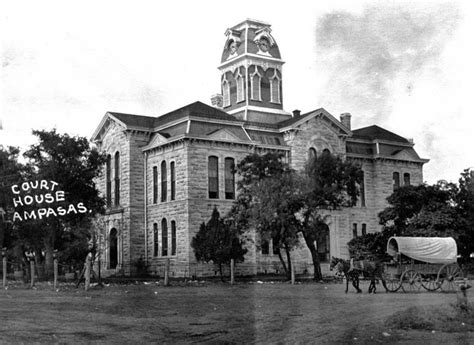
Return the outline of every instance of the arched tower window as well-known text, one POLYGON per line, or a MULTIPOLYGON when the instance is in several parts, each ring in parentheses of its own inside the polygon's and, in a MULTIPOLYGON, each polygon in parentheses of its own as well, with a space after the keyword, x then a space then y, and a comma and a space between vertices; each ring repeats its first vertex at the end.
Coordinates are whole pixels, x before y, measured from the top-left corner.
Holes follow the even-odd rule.
POLYGON ((271 97, 271 102, 274 103, 281 103, 280 86, 280 79, 277 74, 276 69, 275 72, 273 76, 270 81, 271 97))
POLYGON ((245 96, 244 79, 240 73, 240 71, 236 78, 237 92, 237 102, 241 102, 245 100, 245 96))
POLYGON ((161 225, 162 231, 162 256, 167 256, 168 254, 168 233, 167 222, 166 218, 163 218, 162 221, 161 225))
POLYGON ((255 71, 251 76, 251 80, 250 78, 251 84, 251 99, 254 100, 260 101, 262 100, 261 95, 261 83, 262 77, 259 73, 256 65, 255 67, 255 71))
POLYGON ((112 204, 111 182, 111 155, 107 155, 106 162, 106 203, 107 207, 110 207, 112 204))
POLYGON ((225 158, 225 198, 228 199, 234 199, 235 197, 235 184, 234 163, 234 159, 232 158, 225 158))
POLYGON ((114 197, 115 201, 115 206, 119 206, 120 204, 120 153, 116 151, 114 159, 114 172, 115 176, 114 177, 115 193, 114 197))
POLYGON ((323 155, 326 155, 331 153, 329 149, 325 148, 323 151, 323 155))
POLYGON ((211 199, 215 199, 219 198, 219 191, 218 184, 219 186, 218 175, 218 157, 212 156, 211 155, 208 159, 208 190, 209 198, 211 199))
POLYGON ((161 164, 161 202, 166 202, 167 198, 167 176, 166 165, 166 161, 163 161, 161 164))
POLYGON ((230 106, 230 85, 229 83, 225 78, 222 82, 223 103, 223 107, 227 107, 230 106))
POLYGON ((118 263, 118 241, 117 230, 114 228, 112 228, 109 235, 109 267, 110 269, 114 269, 117 267, 118 263))

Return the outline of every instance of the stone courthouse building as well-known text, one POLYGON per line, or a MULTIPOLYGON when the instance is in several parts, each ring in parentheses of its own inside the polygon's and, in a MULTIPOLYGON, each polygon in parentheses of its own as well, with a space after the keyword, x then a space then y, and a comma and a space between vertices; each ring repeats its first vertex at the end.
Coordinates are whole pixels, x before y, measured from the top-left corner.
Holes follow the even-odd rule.
MULTIPOLYGON (((197 263, 190 243, 202 223, 209 220, 214 206, 223 215, 229 210, 236 197, 236 177, 233 171, 234 165, 251 153, 282 152, 293 168, 302 169, 310 155, 318 155, 327 150, 331 153, 360 164, 364 172, 361 196, 356 207, 330 212, 326 216, 327 230, 316 243, 324 272, 330 256, 348 257, 347 243, 355 236, 380 230, 377 215, 387 204, 385 199, 400 185, 423 183, 422 168, 427 159, 421 159, 415 151, 413 142, 375 125, 357 129, 351 128, 351 115, 345 112, 338 119, 322 108, 302 114, 298 111, 288 112, 283 107, 283 60, 269 24, 252 20, 247 20, 227 30, 219 69, 221 74, 221 93, 212 97, 212 106, 196 102, 158 117, 152 117, 112 112, 107 112, 91 138, 108 155, 104 174, 97 182, 107 201, 102 241, 102 269, 109 274, 116 273, 133 274, 141 257, 147 264, 149 273, 162 275, 165 262, 169 260, 171 276, 214 275, 214 266, 197 263)), ((280 270, 278 257, 271 243, 261 243, 254 233, 245 262, 237 265, 236 271, 244 274, 269 273, 280 270)), ((304 244, 294 252, 296 272, 312 271, 310 252, 304 244)))

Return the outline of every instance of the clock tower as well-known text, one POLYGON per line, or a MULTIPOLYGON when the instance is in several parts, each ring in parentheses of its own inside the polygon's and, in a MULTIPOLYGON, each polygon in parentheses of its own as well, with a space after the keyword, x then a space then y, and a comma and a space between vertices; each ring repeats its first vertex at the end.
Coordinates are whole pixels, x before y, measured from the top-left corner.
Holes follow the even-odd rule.
POLYGON ((282 77, 282 67, 284 62, 281 58, 280 52, 277 44, 271 33, 270 24, 248 19, 230 28, 225 33, 226 39, 219 68, 221 75, 222 109, 233 116, 246 121, 264 123, 276 123, 290 118, 291 114, 283 110, 282 77))

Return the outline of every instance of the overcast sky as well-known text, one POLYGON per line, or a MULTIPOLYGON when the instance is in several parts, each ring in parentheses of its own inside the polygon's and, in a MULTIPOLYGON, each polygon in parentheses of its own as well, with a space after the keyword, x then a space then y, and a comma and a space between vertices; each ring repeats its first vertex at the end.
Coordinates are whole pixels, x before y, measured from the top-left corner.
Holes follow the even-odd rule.
POLYGON ((0 120, 4 128, 0 132, 0 144, 26 147, 34 142, 31 129, 56 129, 60 132, 90 137, 107 111, 157 116, 198 100, 210 104, 210 96, 220 91, 218 66, 225 41, 224 30, 248 18, 269 22, 284 60, 283 79, 284 108, 288 111, 299 109, 304 112, 323 107, 337 118, 344 112, 352 113, 352 127, 357 128, 376 124, 407 138, 413 138, 419 156, 431 159, 424 169, 424 180, 431 184, 440 179, 456 182, 463 168, 474 167, 474 121, 470 103, 472 98, 474 7, 467 2, 456 2, 310 1, 166 1, 44 1, 4 1, 0 5, 0 120))

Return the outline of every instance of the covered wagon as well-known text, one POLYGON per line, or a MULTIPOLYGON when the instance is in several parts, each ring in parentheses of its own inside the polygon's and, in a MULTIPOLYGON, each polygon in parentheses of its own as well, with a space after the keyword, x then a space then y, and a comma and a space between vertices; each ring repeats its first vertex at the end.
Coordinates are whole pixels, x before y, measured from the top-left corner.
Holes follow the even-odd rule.
POLYGON ((435 291, 439 289, 443 291, 455 291, 457 286, 458 281, 462 281, 462 272, 457 262, 457 248, 455 240, 451 237, 391 237, 387 243, 387 253, 393 258, 390 262, 385 263, 384 272, 385 287, 387 291, 394 292, 402 288, 404 292, 419 291, 422 287, 429 291, 435 291))

